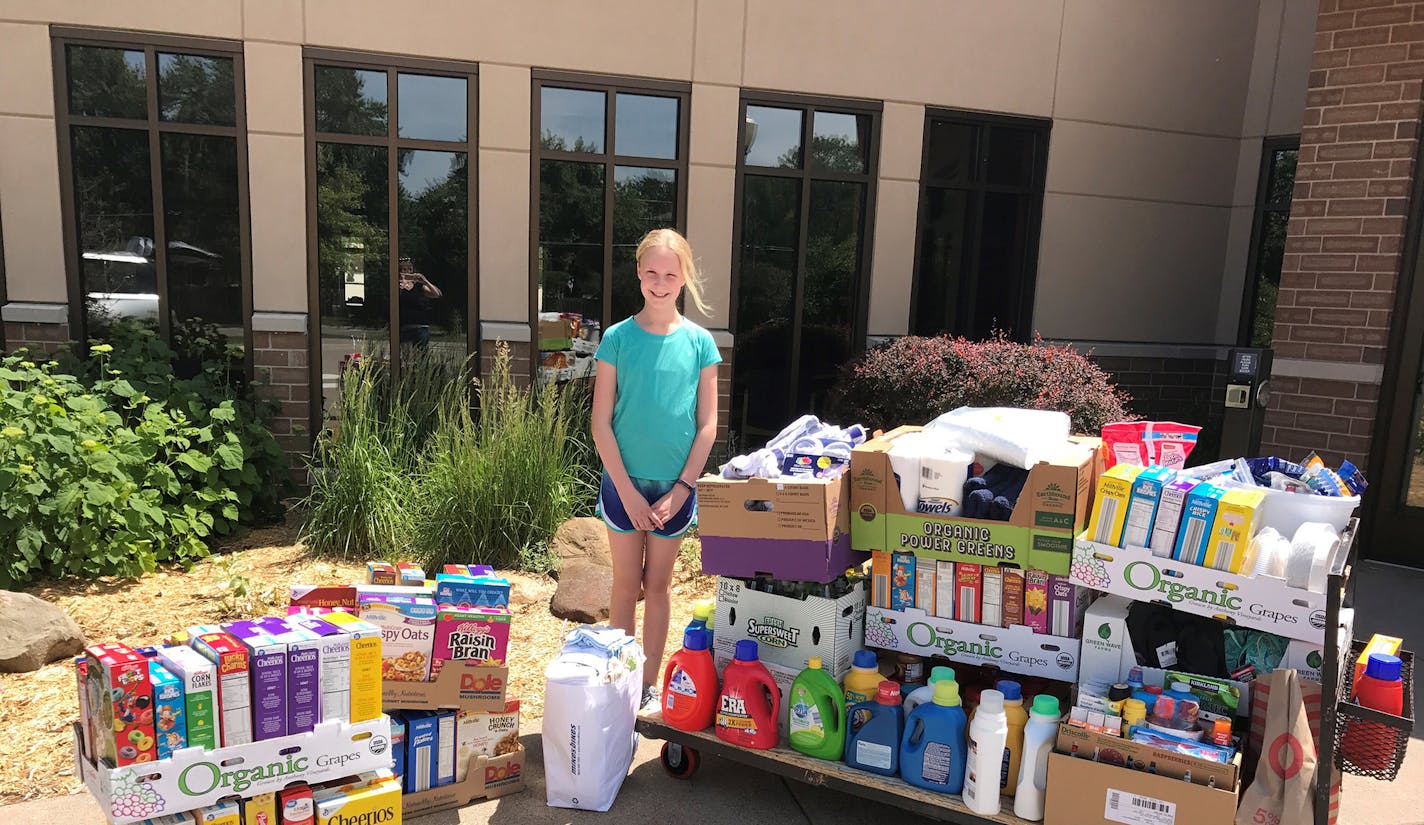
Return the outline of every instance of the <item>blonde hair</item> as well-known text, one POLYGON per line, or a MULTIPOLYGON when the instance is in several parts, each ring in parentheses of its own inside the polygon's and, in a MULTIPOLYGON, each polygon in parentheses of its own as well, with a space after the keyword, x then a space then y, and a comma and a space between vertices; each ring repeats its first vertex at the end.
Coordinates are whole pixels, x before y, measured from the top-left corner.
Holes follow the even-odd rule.
POLYGON ((683 235, 671 228, 661 228, 648 231, 639 242, 636 251, 635 259, 639 268, 644 254, 647 250, 660 247, 669 249, 678 258, 685 281, 685 289, 693 303, 704 316, 711 315, 710 308, 704 301, 701 294, 701 282, 689 243, 683 235))

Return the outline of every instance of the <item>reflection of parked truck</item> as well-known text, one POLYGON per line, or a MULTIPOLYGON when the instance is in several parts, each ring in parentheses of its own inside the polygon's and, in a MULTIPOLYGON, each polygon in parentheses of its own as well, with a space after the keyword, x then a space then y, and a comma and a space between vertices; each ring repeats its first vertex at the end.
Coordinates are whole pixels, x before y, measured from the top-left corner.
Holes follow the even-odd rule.
MULTIPOLYGON (((91 312, 109 318, 157 319, 159 303, 155 254, 152 238, 133 236, 123 250, 82 252, 83 275, 91 312)), ((231 300, 221 255, 181 241, 168 241, 167 261, 170 297, 181 293, 185 314, 214 319, 225 318, 232 315, 231 307, 225 305, 231 300)))

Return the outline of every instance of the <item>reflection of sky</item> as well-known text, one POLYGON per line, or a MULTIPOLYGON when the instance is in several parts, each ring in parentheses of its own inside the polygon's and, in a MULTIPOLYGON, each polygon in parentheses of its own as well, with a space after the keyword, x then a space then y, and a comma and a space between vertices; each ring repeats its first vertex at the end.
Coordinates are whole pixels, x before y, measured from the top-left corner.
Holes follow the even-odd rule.
POLYGON ((616 99, 615 154, 668 159, 675 159, 677 147, 678 103, 677 98, 670 98, 628 94, 618 94, 616 99))
POLYGON ((747 106, 747 117, 757 124, 756 135, 745 160, 748 165, 767 166, 781 166, 780 159, 788 150, 800 146, 802 125, 801 111, 759 106, 747 106))
POLYGON ((357 92, 362 98, 383 104, 387 103, 386 73, 372 70, 351 70, 333 67, 319 67, 335 73, 354 72, 357 79, 357 92))
POLYGON ((429 189, 441 183, 448 177, 453 164, 462 153, 429 151, 408 152, 409 160, 404 164, 400 176, 400 183, 403 193, 412 198, 418 198, 429 189))
POLYGON ((122 52, 124 61, 128 68, 135 73, 137 77, 144 78, 146 74, 146 67, 144 53, 143 51, 132 51, 126 50, 122 52))
POLYGON ((856 115, 840 113, 816 112, 813 123, 814 136, 821 137, 839 138, 853 146, 859 143, 856 115))
POLYGON ((434 140, 464 141, 466 137, 467 109, 466 83, 465 79, 400 73, 398 77, 399 112, 398 129, 400 137, 434 140))
POLYGON ((676 176, 674 170, 657 168, 622 166, 615 166, 615 183, 625 183, 642 178, 655 178, 668 183, 674 182, 676 176))
POLYGON ((576 142, 580 138, 595 151, 603 151, 604 130, 605 95, 601 92, 545 87, 541 91, 540 127, 543 135, 554 135, 563 139, 566 150, 572 150, 576 142))

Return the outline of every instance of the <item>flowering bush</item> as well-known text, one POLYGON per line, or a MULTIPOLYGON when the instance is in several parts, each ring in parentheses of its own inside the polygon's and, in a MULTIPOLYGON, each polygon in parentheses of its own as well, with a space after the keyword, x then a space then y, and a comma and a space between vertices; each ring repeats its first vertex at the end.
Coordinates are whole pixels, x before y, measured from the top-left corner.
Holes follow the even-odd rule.
POLYGON ((948 410, 963 406, 988 407, 999 406, 1063 411, 1071 416, 1073 432, 1096 433, 1104 423, 1132 419, 1126 407, 1129 397, 1110 382, 1110 377, 1088 359, 1070 347, 1045 344, 1037 335, 1033 344, 1018 344, 1001 333, 981 343, 952 337, 903 337, 870 350, 845 368, 834 401, 840 420, 859 421, 875 428, 888 428, 905 424, 924 424, 948 410))

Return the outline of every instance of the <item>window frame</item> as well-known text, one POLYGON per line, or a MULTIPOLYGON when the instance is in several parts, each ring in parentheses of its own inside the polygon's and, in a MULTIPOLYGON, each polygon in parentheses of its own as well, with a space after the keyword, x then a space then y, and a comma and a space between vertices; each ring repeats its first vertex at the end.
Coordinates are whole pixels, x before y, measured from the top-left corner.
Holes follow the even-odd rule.
MULTIPOLYGON (((1019 317, 1014 325, 1015 340, 1028 341, 1032 335, 1023 328, 1032 326, 1046 186, 1046 175, 1052 124, 1052 119, 926 106, 922 137, 922 145, 911 286, 906 328, 910 335, 918 335, 915 308, 918 304, 922 258, 922 233, 927 220, 928 193, 931 188, 962 190, 971 196, 973 228, 971 248, 966 250, 965 271, 977 275, 981 245, 980 241, 985 195, 991 193, 1023 195, 1037 198, 1036 207, 1029 216, 1024 253, 1025 283, 1019 298, 1019 317), (985 181, 951 182, 930 178, 930 140, 934 122, 945 122, 992 130, 995 126, 1039 132, 1043 146, 1034 159, 1031 183, 1027 186, 989 183, 985 181)), ((987 153, 981 159, 976 145, 976 163, 987 163, 987 153)), ((959 334, 950 328, 944 333, 959 334)))
POLYGON ((538 358, 537 337, 541 275, 539 268, 541 190, 540 166, 543 160, 559 160, 603 164, 604 171, 602 316, 599 320, 604 330, 619 319, 611 318, 614 271, 614 244, 615 170, 620 165, 673 170, 677 175, 675 229, 686 235, 689 182, 690 113, 692 84, 686 82, 607 74, 595 74, 536 68, 531 71, 531 101, 529 273, 530 375, 537 375, 538 358), (541 92, 546 87, 602 92, 605 96, 604 152, 594 154, 542 149, 541 92), (671 159, 617 154, 615 137, 617 97, 618 93, 676 98, 679 102, 676 157, 671 159))
POLYGON ((160 334, 164 341, 171 341, 161 140, 162 134, 180 134, 234 138, 236 152, 242 318, 245 374, 253 374, 253 289, 244 42, 235 40, 51 25, 50 36, 59 160, 62 225, 71 340, 84 343, 88 336, 80 260, 71 135, 71 126, 84 126, 144 131, 148 138, 150 186, 154 219, 154 248, 160 334), (70 114, 68 63, 66 52, 69 45, 103 47, 144 51, 147 119, 140 119, 70 114), (234 124, 226 126, 165 121, 159 115, 157 51, 178 50, 186 54, 232 60, 234 83, 234 124))
MULTIPOLYGON (((478 366, 482 352, 479 323, 478 151, 478 62, 432 59, 382 53, 304 46, 302 52, 304 151, 306 198, 309 380, 313 395, 310 411, 313 431, 318 431, 324 410, 321 353, 322 337, 318 251, 317 178, 317 146, 324 143, 381 147, 387 150, 388 287, 395 285, 399 264, 399 150, 465 152, 467 160, 466 236, 466 358, 473 356, 478 366), (359 135, 316 130, 315 70, 318 65, 386 73, 387 81, 387 133, 383 135, 359 135), (464 78, 466 85, 466 139, 461 142, 399 137, 399 76, 402 72, 464 78)), ((399 291, 388 288, 388 349, 398 355, 390 361, 394 374, 399 372, 399 291)))
MULTIPOLYGON (((1263 139, 1258 171, 1256 194, 1253 204, 1252 225, 1243 289, 1242 305, 1238 324, 1237 345, 1241 347, 1253 347, 1254 312, 1258 295, 1257 271, 1261 257, 1261 246, 1267 213, 1284 212, 1289 217, 1293 197, 1282 206, 1265 203, 1275 154, 1281 151, 1300 151, 1300 135, 1270 135, 1263 139)), ((1292 196, 1294 188, 1294 178, 1292 184, 1292 196)))

